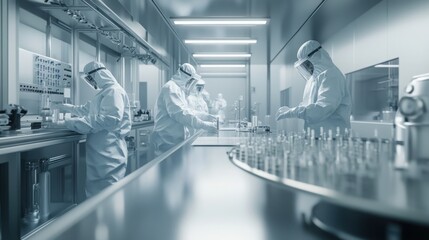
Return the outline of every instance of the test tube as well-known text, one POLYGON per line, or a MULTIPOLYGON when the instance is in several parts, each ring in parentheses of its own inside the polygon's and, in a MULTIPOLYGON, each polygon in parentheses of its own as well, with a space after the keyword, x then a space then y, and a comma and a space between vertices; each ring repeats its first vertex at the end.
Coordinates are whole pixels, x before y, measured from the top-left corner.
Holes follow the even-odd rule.
POLYGON ((58 123, 59 119, 59 109, 53 109, 52 114, 53 112, 52 117, 52 122, 54 123, 58 123))
POLYGON ((258 125, 258 119, 256 115, 253 115, 252 118, 252 125, 253 127, 257 127, 258 125))

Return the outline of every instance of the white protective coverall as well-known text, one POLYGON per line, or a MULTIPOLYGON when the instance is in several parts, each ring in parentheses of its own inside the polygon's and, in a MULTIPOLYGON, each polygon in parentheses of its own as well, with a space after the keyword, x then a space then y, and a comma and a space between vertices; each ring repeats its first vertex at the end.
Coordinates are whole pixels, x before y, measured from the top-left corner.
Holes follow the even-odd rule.
POLYGON ((224 109, 227 107, 227 103, 225 99, 224 100, 223 95, 222 93, 218 93, 217 97, 213 102, 213 110, 214 114, 218 115, 219 116, 219 120, 222 124, 225 120, 225 113, 224 109))
POLYGON ((92 196, 109 186, 123 178, 125 174, 127 161, 127 145, 124 138, 131 129, 131 122, 130 103, 127 95, 125 91, 118 83, 110 71, 106 69, 102 63, 96 62, 90 62, 84 68, 84 72, 88 73, 95 82, 97 87, 100 91, 95 95, 94 99, 81 106, 66 104, 59 107, 78 117, 69 118, 64 121, 64 125, 69 129, 82 134, 87 134, 86 147, 86 164, 87 168, 86 185, 86 191, 87 197, 92 196))
POLYGON ((193 109, 198 112, 202 112, 207 113, 209 112, 207 103, 206 102, 203 97, 202 92, 204 89, 205 83, 202 79, 198 81, 195 88, 191 92, 191 94, 187 97, 189 106, 193 109))
POLYGON ((331 130, 335 133, 337 126, 342 131, 350 128, 351 100, 349 85, 345 77, 332 61, 329 55, 321 46, 317 41, 309 40, 300 47, 297 53, 298 62, 294 65, 303 77, 307 79, 301 104, 293 109, 286 106, 279 109, 276 115, 277 120, 288 118, 302 118, 305 122, 305 129, 309 128, 315 130, 316 134, 319 134, 320 127, 323 127, 325 131, 331 130), (311 72, 307 70, 308 79, 300 71, 311 68, 311 72), (305 65, 305 68, 300 67, 305 65))
POLYGON ((151 140, 155 147, 155 152, 164 152, 189 137, 189 133, 188 128, 197 129, 204 129, 210 131, 216 131, 216 123, 212 122, 215 118, 207 114, 197 116, 193 109, 190 108, 187 101, 187 96, 200 78, 195 69, 191 64, 185 63, 180 67, 175 75, 161 89, 155 105, 155 120, 154 130, 151 136, 151 140))

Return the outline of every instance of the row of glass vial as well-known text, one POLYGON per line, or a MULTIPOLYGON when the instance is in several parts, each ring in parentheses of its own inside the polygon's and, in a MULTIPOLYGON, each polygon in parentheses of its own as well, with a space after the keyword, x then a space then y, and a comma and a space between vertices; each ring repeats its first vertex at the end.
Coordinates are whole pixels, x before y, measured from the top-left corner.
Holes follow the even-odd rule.
MULTIPOLYGON (((240 144, 236 157, 250 166, 259 169, 270 172, 274 172, 278 166, 284 165, 285 161, 292 162, 298 166, 305 167, 316 165, 321 165, 334 164, 338 167, 349 169, 364 168, 370 170, 376 170, 380 161, 388 161, 393 160, 393 149, 391 141, 378 138, 367 139, 355 138, 347 131, 342 132, 338 129, 335 138, 330 131, 327 135, 316 138, 314 131, 310 130, 309 131, 300 133, 279 134, 275 136, 267 136, 253 135, 243 140, 240 144)), ((319 132, 323 133, 323 129, 319 132)))

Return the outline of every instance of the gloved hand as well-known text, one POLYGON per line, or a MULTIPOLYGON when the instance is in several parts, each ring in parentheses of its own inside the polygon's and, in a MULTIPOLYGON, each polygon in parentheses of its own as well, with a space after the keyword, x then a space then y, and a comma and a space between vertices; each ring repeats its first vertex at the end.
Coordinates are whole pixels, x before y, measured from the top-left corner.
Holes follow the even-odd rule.
POLYGON ((278 121, 282 119, 290 117, 289 114, 290 116, 289 112, 290 114, 290 108, 286 106, 284 106, 279 108, 276 114, 276 120, 278 121))
POLYGON ((65 128, 65 122, 63 119, 62 121, 58 121, 54 123, 55 122, 49 122, 47 127, 50 128, 65 128))
POLYGON ((209 132, 217 132, 217 123, 213 122, 204 122, 204 126, 203 129, 208 131, 209 132))
POLYGON ((213 122, 217 120, 217 116, 209 114, 205 112, 197 111, 195 111, 194 114, 199 118, 204 121, 206 121, 213 122))

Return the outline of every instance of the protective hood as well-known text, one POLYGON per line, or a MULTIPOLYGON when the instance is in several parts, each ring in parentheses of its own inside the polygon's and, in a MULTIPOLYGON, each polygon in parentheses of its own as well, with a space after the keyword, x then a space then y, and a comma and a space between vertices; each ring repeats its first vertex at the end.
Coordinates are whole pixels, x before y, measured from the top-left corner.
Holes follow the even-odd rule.
POLYGON ((84 70, 85 75, 86 74, 90 73, 92 74, 88 74, 92 76, 96 83, 98 88, 99 88, 103 89, 109 85, 112 85, 118 82, 110 71, 106 69, 104 64, 96 61, 94 61, 85 65, 84 70), (98 70, 96 71, 94 73, 94 70, 98 70))
POLYGON ((304 78, 308 80, 309 78, 308 73, 310 76, 317 76, 324 71, 329 68, 333 65, 333 63, 328 53, 322 47, 319 42, 313 40, 309 40, 302 45, 297 52, 297 56, 298 60, 295 64, 295 67, 298 71, 304 78), (308 69, 312 69, 311 73, 308 69))
POLYGON ((210 98, 210 94, 211 93, 207 92, 204 88, 201 94, 204 100, 208 105, 211 101, 210 98))
POLYGON ((177 71, 177 73, 172 77, 172 81, 173 81, 188 94, 189 94, 196 84, 198 80, 202 79, 201 78, 196 72, 195 68, 190 64, 189 63, 185 63, 181 65, 177 71))
POLYGON ((204 89, 205 85, 205 81, 201 79, 200 78, 197 82, 195 87, 197 94, 201 94, 204 89))

